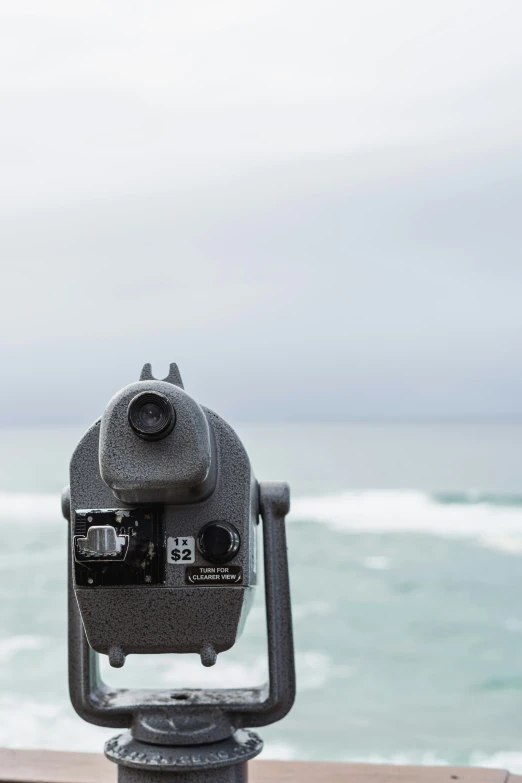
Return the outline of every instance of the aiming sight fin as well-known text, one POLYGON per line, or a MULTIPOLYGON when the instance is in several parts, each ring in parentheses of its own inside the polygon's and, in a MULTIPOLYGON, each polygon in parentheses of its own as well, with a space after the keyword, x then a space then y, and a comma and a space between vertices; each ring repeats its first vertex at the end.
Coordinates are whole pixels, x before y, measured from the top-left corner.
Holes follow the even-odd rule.
POLYGON ((146 363, 143 367, 140 377, 140 381, 153 380, 163 380, 179 387, 183 389, 184 387, 178 367, 176 363, 171 363, 167 377, 163 379, 156 379, 153 375, 151 365, 150 363, 146 363))

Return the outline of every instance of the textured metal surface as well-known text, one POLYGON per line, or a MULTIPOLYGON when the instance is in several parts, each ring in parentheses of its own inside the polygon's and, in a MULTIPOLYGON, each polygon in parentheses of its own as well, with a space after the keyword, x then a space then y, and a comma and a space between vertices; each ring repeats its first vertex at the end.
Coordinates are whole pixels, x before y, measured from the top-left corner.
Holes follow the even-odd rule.
MULTIPOLYGON (((77 596, 90 644, 97 651, 106 654, 111 647, 120 647, 124 653, 198 652, 211 646, 219 653, 233 646, 241 630, 253 597, 250 587, 256 583, 255 562, 258 506, 257 487, 246 452, 233 429, 216 414, 204 409, 215 437, 216 461, 219 467, 219 480, 211 497, 197 503, 164 506, 165 537, 183 535, 196 537, 204 524, 217 519, 225 519, 233 522, 240 532, 242 546, 230 564, 243 567, 242 587, 190 587, 185 585, 184 567, 167 565, 164 586, 151 585, 142 592, 138 602, 134 591, 123 588, 77 588, 77 596), (168 588, 179 588, 183 593, 168 593, 168 588), (113 616, 108 624, 109 606, 113 616), (113 615, 116 604, 119 612, 113 615)), ((99 468, 100 427, 97 421, 78 444, 71 462, 71 504, 73 508, 71 530, 74 530, 74 509, 114 507, 117 502, 111 490, 102 480, 99 468)), ((195 565, 209 565, 197 551, 195 565)), ((142 446, 155 448, 163 443, 145 443, 134 437, 142 446)))
POLYGON ((118 767, 118 783, 247 783, 248 779, 247 764, 244 763, 216 770, 207 770, 203 769, 191 772, 183 771, 171 772, 148 770, 139 770, 126 767, 118 767))
POLYGON ((96 651, 106 653, 112 644, 118 644, 128 653, 161 653, 167 650, 179 653, 199 652, 202 646, 210 641, 218 653, 230 648, 236 640, 239 619, 242 611, 244 590, 240 587, 222 588, 199 587, 165 588, 152 586, 136 601, 134 588, 98 588, 94 590, 83 588, 78 590, 77 599, 88 634, 89 642, 96 651), (111 615, 111 629, 106 629, 105 618, 111 615), (206 602, 202 602, 201 589, 207 591, 206 602), (143 630, 141 638, 137 633, 137 627, 143 630))
POLYGON ((119 391, 109 402, 103 414, 100 427, 99 462, 102 479, 121 502, 128 503, 180 503, 193 502, 209 495, 215 486, 216 476, 211 457, 211 438, 208 421, 202 409, 194 399, 179 387, 168 382, 152 380, 136 382, 119 391), (171 434, 160 441, 147 442, 137 437, 128 423, 128 406, 137 395, 145 392, 159 392, 170 401, 176 414, 176 424, 171 434))
POLYGON ((122 766, 140 769, 153 769, 165 771, 197 771, 203 769, 217 769, 245 762, 259 754, 263 746, 263 742, 257 734, 248 730, 240 729, 231 736, 219 742, 180 747, 172 746, 156 746, 138 741, 128 732, 111 739, 105 745, 105 756, 122 766))
POLYGON ((247 764, 243 763, 215 770, 215 769, 208 770, 202 769, 191 772, 178 770, 174 772, 152 770, 148 769, 136 769, 119 766, 117 779, 119 783, 247 783, 248 779, 247 764))

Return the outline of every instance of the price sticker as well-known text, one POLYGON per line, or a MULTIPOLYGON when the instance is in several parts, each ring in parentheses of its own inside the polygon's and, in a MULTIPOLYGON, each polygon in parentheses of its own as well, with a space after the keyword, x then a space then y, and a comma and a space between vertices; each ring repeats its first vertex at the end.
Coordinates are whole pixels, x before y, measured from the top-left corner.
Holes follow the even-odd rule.
POLYGON ((178 537, 169 537, 167 543, 167 561, 169 564, 182 565, 190 564, 195 562, 195 537, 180 536, 178 537))

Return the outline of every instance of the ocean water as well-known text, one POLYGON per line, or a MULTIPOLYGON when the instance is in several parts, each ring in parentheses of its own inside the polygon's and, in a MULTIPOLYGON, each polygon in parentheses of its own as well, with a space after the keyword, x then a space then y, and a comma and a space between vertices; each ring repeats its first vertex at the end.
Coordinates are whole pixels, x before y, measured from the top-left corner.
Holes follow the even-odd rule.
MULTIPOLYGON (((522 423, 471 424, 237 424, 237 429, 248 449, 258 478, 289 480, 293 499, 288 531, 299 693, 294 709, 282 723, 259 730, 266 742, 265 757, 292 759, 366 760, 411 763, 488 764, 522 772, 522 423)), ((75 715, 68 701, 66 665, 66 523, 60 516, 59 491, 67 481, 68 458, 82 430, 0 430, 0 745, 98 751, 114 731, 90 726, 75 715)), ((116 671, 103 664, 104 677, 112 684, 175 688, 187 685, 253 685, 266 678, 264 615, 260 590, 242 638, 230 652, 221 655, 215 668, 204 670, 196 656, 130 656, 124 669, 116 671)))

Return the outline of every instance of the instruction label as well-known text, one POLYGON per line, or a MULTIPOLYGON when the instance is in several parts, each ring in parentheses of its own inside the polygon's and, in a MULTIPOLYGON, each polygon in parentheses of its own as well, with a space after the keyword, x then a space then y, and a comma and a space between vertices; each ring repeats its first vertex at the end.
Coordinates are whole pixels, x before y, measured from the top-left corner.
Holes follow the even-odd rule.
POLYGON ((192 585, 233 585, 242 584, 243 578, 243 570, 241 566, 221 566, 217 565, 213 566, 190 566, 186 568, 185 575, 185 583, 192 585))

